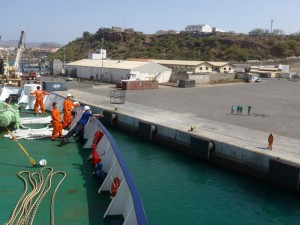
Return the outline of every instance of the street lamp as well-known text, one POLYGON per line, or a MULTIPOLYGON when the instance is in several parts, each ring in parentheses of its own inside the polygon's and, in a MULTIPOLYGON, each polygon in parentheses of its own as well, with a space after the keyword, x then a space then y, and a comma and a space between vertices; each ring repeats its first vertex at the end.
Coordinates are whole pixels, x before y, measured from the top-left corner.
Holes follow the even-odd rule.
POLYGON ((65 72, 65 46, 63 49, 63 68, 62 73, 64 76, 65 72))
POLYGON ((104 39, 104 35, 102 39, 101 37, 102 42, 101 53, 102 66, 101 69, 101 80, 103 76, 103 51, 104 39))

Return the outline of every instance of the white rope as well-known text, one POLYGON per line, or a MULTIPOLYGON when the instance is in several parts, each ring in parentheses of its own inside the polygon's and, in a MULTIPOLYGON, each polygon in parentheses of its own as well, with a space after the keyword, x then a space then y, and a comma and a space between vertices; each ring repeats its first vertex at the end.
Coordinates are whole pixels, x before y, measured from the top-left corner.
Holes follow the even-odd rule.
POLYGON ((32 225, 38 208, 40 204, 51 188, 53 190, 52 194, 50 206, 50 224, 54 225, 54 208, 55 198, 59 187, 66 177, 66 173, 62 171, 53 171, 53 168, 49 167, 44 167, 39 172, 35 172, 31 173, 28 171, 20 171, 17 176, 23 181, 24 185, 24 190, 11 215, 9 219, 4 225, 26 225, 24 224, 32 225), (62 176, 56 187, 52 187, 52 180, 53 176, 59 174, 62 176), (48 175, 44 178, 43 170, 48 170, 48 175), (23 173, 27 174, 27 178, 22 177, 23 173), (31 185, 32 190, 28 190, 31 185), (27 184, 29 180, 30 186, 27 184))
MULTIPOLYGON (((38 139, 47 138, 51 137, 53 129, 54 128, 48 126, 44 128, 34 129, 30 128, 25 130, 21 129, 18 129, 12 132, 16 139, 38 139)), ((5 135, 4 136, 4 137, 12 139, 12 136, 9 134, 5 135)), ((68 130, 64 130, 62 131, 63 135, 67 134, 68 130)))
MULTIPOLYGON (((51 137, 53 129, 52 125, 50 124, 51 122, 51 116, 47 116, 49 117, 29 117, 21 118, 21 123, 20 127, 24 129, 18 129, 12 132, 16 139, 30 139, 28 140, 34 139, 38 139, 47 138, 51 137), (24 124, 47 124, 47 126, 43 128, 38 128, 36 129, 28 127, 25 127, 24 124)), ((12 139, 13 137, 9 134, 5 135, 4 136, 4 137, 12 139)), ((66 135, 68 131, 66 130, 62 130, 62 135, 66 135)))
POLYGON ((21 124, 49 124, 51 120, 51 116, 47 116, 49 117, 27 117, 21 118, 21 124))

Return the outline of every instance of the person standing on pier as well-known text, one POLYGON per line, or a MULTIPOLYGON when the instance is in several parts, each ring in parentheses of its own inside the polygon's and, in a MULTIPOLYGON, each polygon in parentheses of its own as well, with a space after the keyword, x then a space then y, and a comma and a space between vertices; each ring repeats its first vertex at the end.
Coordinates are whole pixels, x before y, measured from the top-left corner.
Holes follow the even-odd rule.
POLYGON ((253 107, 249 105, 248 107, 247 105, 248 111, 248 115, 252 114, 251 113, 251 108, 253 107))
POLYGON ((268 149, 272 150, 273 140, 274 142, 274 136, 272 132, 271 132, 268 138, 268 149))
POLYGON ((231 115, 233 115, 235 111, 235 107, 236 106, 232 105, 231 110, 231 115))

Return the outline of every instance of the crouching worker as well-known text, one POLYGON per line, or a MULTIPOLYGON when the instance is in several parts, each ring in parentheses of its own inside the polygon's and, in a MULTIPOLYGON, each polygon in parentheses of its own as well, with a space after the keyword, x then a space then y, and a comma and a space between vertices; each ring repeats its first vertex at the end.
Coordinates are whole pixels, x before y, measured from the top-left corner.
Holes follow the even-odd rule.
POLYGON ((51 115, 52 119, 53 130, 51 138, 52 142, 53 140, 54 142, 57 135, 58 134, 59 134, 59 138, 63 138, 62 131, 62 121, 59 110, 57 108, 57 103, 55 102, 53 102, 53 107, 51 111, 51 115))
POLYGON ((70 137, 74 135, 76 135, 82 131, 83 131, 84 127, 87 123, 90 117, 97 117, 95 118, 103 117, 103 115, 101 114, 92 114, 89 106, 85 106, 84 108, 84 112, 81 117, 80 119, 75 126, 70 130, 69 131, 63 138, 66 143, 70 137))

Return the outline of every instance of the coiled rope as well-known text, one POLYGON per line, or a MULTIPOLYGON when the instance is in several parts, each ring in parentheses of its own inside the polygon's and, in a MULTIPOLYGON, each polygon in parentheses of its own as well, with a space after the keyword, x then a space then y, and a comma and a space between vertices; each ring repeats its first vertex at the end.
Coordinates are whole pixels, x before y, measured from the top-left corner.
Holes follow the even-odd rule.
POLYGON ((52 187, 52 178, 56 175, 61 173, 62 177, 56 186, 52 194, 50 206, 50 224, 54 225, 54 205, 56 194, 61 184, 66 177, 66 173, 62 171, 55 171, 50 167, 43 167, 39 172, 35 172, 31 173, 28 171, 21 171, 17 174, 19 178, 23 181, 24 185, 24 191, 21 196, 14 209, 9 219, 4 225, 32 225, 38 208, 40 204, 46 195, 52 187), (45 180, 43 172, 48 169, 48 174, 45 180), (28 184, 28 180, 33 190, 28 191, 28 184), (23 177, 23 174, 27 174, 27 179, 23 177))

